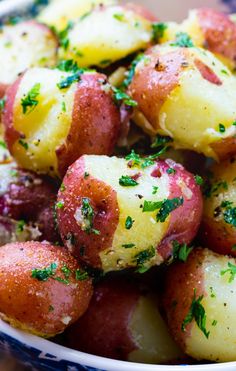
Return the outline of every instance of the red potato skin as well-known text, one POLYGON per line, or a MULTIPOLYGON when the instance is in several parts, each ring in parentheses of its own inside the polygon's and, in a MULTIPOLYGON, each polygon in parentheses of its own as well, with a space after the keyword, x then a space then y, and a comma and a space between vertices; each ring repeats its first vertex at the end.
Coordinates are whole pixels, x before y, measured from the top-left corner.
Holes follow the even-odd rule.
POLYGON ((152 22, 158 22, 158 18, 151 12, 143 6, 138 4, 132 3, 128 3, 123 6, 124 9, 131 10, 138 15, 152 22))
POLYGON ((193 175, 188 172, 180 165, 176 164, 172 161, 168 164, 168 159, 167 161, 158 162, 158 169, 161 173, 165 173, 171 167, 177 172, 169 176, 170 188, 170 194, 168 198, 171 199, 183 196, 184 202, 182 206, 171 212, 169 227, 161 243, 157 248, 158 253, 166 260, 171 256, 173 249, 173 241, 177 241, 181 244, 185 243, 188 244, 193 240, 197 233, 200 225, 203 208, 203 203, 201 191, 194 178, 193 175), (185 182, 192 195, 191 199, 184 194, 180 181, 185 182))
POLYGON ((171 333, 175 341, 180 345, 183 350, 185 350, 185 346, 186 340, 191 334, 192 323, 187 325, 184 332, 181 328, 184 320, 189 312, 194 295, 194 289, 196 289, 196 298, 204 294, 204 289, 202 265, 204 258, 204 249, 194 249, 194 251, 190 254, 186 263, 175 263, 169 267, 165 279, 163 293, 162 304, 165 316, 171 333))
POLYGON ((216 152, 219 159, 221 161, 225 160, 236 154, 236 139, 234 135, 233 137, 229 138, 222 139, 221 141, 216 142, 211 145, 212 149, 216 152))
POLYGON ((162 56, 158 51, 153 52, 153 48, 146 54, 150 59, 149 63, 141 69, 137 70, 128 90, 129 95, 138 103, 139 110, 143 113, 154 129, 158 129, 157 118, 162 106, 173 89, 177 87, 179 83, 179 77, 183 69, 184 64, 186 61, 184 49, 172 51, 162 56))
POLYGON ((129 353, 138 348, 135 343, 129 330, 129 322, 141 296, 137 284, 131 283, 128 279, 122 278, 115 279, 109 278, 98 285, 95 290, 87 312, 73 325, 66 331, 66 337, 68 346, 74 349, 97 355, 119 360, 127 360, 129 353))
POLYGON ((62 147, 58 148, 57 153, 60 174, 64 175, 68 167, 83 154, 110 155, 112 152, 119 135, 120 127, 120 113, 113 100, 111 93, 107 93, 102 89, 103 85, 107 83, 107 79, 105 75, 99 73, 92 75, 86 74, 82 75, 81 80, 78 84, 78 88, 75 94, 71 128, 65 143, 62 147))
POLYGON ((197 15, 199 24, 205 37, 205 44, 204 46, 212 52, 223 56, 227 58, 235 65, 236 61, 236 26, 234 22, 230 19, 228 15, 224 14, 213 9, 205 8, 197 10, 197 15))
POLYGON ((0 215, 3 217, 16 220, 23 220, 27 222, 36 222, 42 235, 41 235, 40 240, 45 240, 53 242, 60 242, 60 237, 56 229, 54 217, 54 206, 56 201, 58 186, 53 179, 46 176, 39 176, 33 173, 16 168, 17 175, 12 177, 12 181, 8 186, 7 190, 4 194, 0 195, 0 215))
POLYGON ((236 257, 236 252, 233 248, 236 244, 236 228, 233 227, 225 223, 223 220, 219 221, 214 220, 214 218, 209 218, 203 217, 203 219, 200 230, 199 234, 199 238, 200 238, 203 245, 208 247, 212 250, 220 254, 225 255, 231 255, 236 257))
POLYGON ((26 327, 31 332, 36 332, 46 337, 52 336, 65 330, 66 326, 61 320, 65 316, 70 316, 72 319, 71 323, 75 322, 87 309, 92 293, 92 285, 91 280, 81 281, 76 280, 74 276, 71 276, 70 283, 66 285, 50 278, 46 281, 40 281, 32 277, 32 270, 36 268, 41 269, 50 266, 53 262, 57 262, 58 268, 55 276, 65 278, 59 270, 66 265, 72 272, 79 268, 76 261, 65 249, 56 247, 49 244, 34 242, 27 243, 15 243, 6 245, 0 248, 0 272, 1 276, 0 291, 0 307, 1 317, 6 320, 9 318, 18 321, 26 327), (49 310, 50 304, 55 310, 49 310))
POLYGON ((85 177, 85 171, 84 158, 82 157, 69 168, 63 181, 65 188, 63 192, 59 190, 58 201, 62 201, 65 206, 61 209, 57 209, 57 213, 59 229, 63 242, 67 247, 68 238, 68 234, 72 233, 76 242, 71 247, 70 252, 78 258, 88 264, 97 268, 101 268, 101 263, 99 253, 112 245, 113 237, 119 221, 119 210, 116 192, 108 185, 103 182, 96 179, 91 176, 85 177), (82 197, 88 197, 91 201, 90 203, 93 208, 95 213, 94 224, 94 228, 100 231, 100 235, 92 234, 86 234, 77 223, 74 217, 77 208, 81 206, 82 201, 82 197), (81 247, 83 252, 81 254, 81 247))

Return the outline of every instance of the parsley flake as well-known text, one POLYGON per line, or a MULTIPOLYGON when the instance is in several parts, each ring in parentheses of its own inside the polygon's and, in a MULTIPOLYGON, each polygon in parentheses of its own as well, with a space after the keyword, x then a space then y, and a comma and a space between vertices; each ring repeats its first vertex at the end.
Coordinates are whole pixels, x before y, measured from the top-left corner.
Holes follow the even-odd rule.
POLYGON ((27 142, 26 142, 21 139, 17 142, 26 150, 28 150, 29 146, 27 142))
POLYGON ((40 83, 36 83, 24 98, 21 99, 21 103, 23 112, 23 114, 29 113, 28 114, 32 112, 38 104, 39 102, 37 99, 40 93, 40 89, 41 85, 40 83), (29 107, 29 111, 28 109, 29 107))
POLYGON ((182 331, 186 331, 186 326, 194 320, 199 328, 203 333, 208 340, 210 333, 210 332, 206 330, 206 315, 205 310, 201 303, 204 297, 203 295, 197 298, 196 297, 196 289, 194 289, 194 294, 192 302, 189 311, 183 322, 181 327, 182 331))
POLYGON ((50 266, 42 269, 33 269, 32 272, 31 277, 36 279, 40 281, 47 281, 49 278, 54 276, 56 272, 57 266, 57 264, 56 263, 52 263, 50 266))
POLYGON ((127 94, 121 90, 115 87, 111 87, 111 88, 113 92, 113 98, 116 104, 120 104, 124 103, 126 106, 131 107, 136 107, 138 105, 136 101, 134 100, 127 94))
POLYGON ((126 248, 124 249, 129 249, 135 247, 135 244, 131 243, 127 244, 122 244, 122 247, 126 248))
POLYGON ((138 185, 139 183, 134 179, 129 176, 121 176, 121 178, 119 180, 119 184, 124 187, 133 187, 138 185))
POLYGON ((94 218, 94 210, 90 203, 90 199, 88 198, 82 198, 81 215, 82 213, 83 221, 81 229, 85 231, 87 234, 91 234, 91 233, 99 235, 100 233, 99 231, 93 228, 94 218))
POLYGON ((195 178, 195 181, 198 186, 202 186, 204 183, 204 181, 202 177, 198 175, 195 175, 194 180, 195 178))
POLYGON ((193 42, 191 38, 187 33, 183 32, 180 32, 176 34, 176 38, 174 43, 170 44, 172 46, 176 46, 186 48, 194 47, 194 46, 193 42))
POLYGON ((158 43, 159 42, 161 38, 163 38, 165 32, 168 27, 166 23, 153 23, 152 26, 152 40, 156 43, 158 43))
POLYGON ((219 126, 219 132, 221 133, 225 133, 226 130, 224 125, 220 123, 219 126))
POLYGON ((135 255, 134 260, 137 264, 137 270, 135 270, 139 273, 144 273, 150 268, 144 264, 146 264, 146 263, 154 257, 155 257, 156 253, 154 246, 150 247, 150 248, 140 252, 139 253, 135 255))
POLYGON ((89 278, 89 276, 88 272, 80 270, 81 269, 77 269, 75 273, 75 276, 76 280, 81 281, 83 281, 89 278))
POLYGON ((233 263, 228 262, 228 269, 224 270, 223 270, 220 272, 221 276, 226 275, 224 274, 229 273, 230 276, 228 282, 231 283, 234 281, 236 274, 236 265, 232 264, 233 263))
POLYGON ((193 247, 189 247, 186 243, 182 244, 181 244, 177 241, 173 241, 173 257, 175 260, 179 260, 183 262, 186 262, 187 260, 189 255, 193 249, 193 247))
POLYGON ((125 227, 128 231, 129 230, 132 228, 134 221, 129 215, 126 219, 125 223, 125 227))
POLYGON ((84 70, 83 69, 79 69, 78 71, 73 74, 69 76, 68 76, 60 81, 57 85, 58 88, 61 89, 65 89, 70 87, 73 83, 78 82, 80 81, 81 77, 84 72, 84 70))

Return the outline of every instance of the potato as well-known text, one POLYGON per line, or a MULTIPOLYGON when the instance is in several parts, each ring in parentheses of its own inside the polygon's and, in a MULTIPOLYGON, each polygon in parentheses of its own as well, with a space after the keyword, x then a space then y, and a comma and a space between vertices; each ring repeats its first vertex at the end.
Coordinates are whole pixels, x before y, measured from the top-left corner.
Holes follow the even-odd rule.
POLYGON ((39 176, 35 174, 18 168, 16 164, 13 162, 9 164, 0 164, 0 171, 0 240, 2 244, 17 240, 23 241, 27 239, 47 240, 55 243, 60 242, 60 238, 56 229, 54 217, 54 207, 56 200, 58 186, 53 180, 45 176, 39 176))
POLYGON ((35 21, 28 21, 12 25, 2 26, 0 34, 0 51, 2 56, 0 63, 0 97, 4 96, 7 87, 15 81, 20 74, 30 67, 39 66, 43 67, 46 66, 55 66, 57 59, 57 52, 58 42, 56 37, 48 27, 35 21))
POLYGON ((81 70, 66 72, 58 69, 34 68, 29 70, 22 76, 8 89, 3 117, 3 123, 5 127, 5 137, 9 150, 21 167, 41 173, 45 173, 55 176, 63 176, 69 165, 75 161, 82 154, 110 154, 117 139, 120 126, 120 112, 113 99, 113 95, 104 75, 93 72, 85 72, 81 70))
POLYGON ((236 113, 234 92, 236 88, 236 79, 226 67, 211 53, 195 47, 184 48, 176 46, 161 45, 150 49, 137 65, 134 77, 129 87, 128 92, 138 105, 134 119, 147 133, 165 135, 169 136, 174 140, 173 145, 177 148, 187 149, 195 151, 218 160, 226 158, 236 152, 236 125, 235 121, 236 113))
POLYGON ((75 20, 88 13, 97 5, 103 4, 106 5, 111 5, 116 3, 116 0, 67 0, 65 3, 65 0, 52 0, 49 5, 42 10, 37 17, 39 21, 48 25, 53 26, 62 31, 67 25, 69 21, 75 20))
POLYGON ((59 193, 57 207, 58 222, 60 233, 66 247, 80 260, 96 268, 100 268, 106 272, 131 267, 135 267, 139 272, 143 272, 152 266, 160 264, 172 255, 174 239, 180 243, 188 243, 195 237, 201 217, 202 207, 202 199, 200 189, 193 176, 171 160, 161 161, 146 161, 137 155, 135 161, 112 157, 90 155, 81 157, 69 169, 63 181, 63 185, 59 193))
POLYGON ((85 17, 83 17, 74 24, 67 32, 67 41, 65 44, 65 38, 63 38, 59 52, 60 59, 71 59, 76 60, 80 67, 95 66, 105 67, 114 62, 126 57, 131 54, 140 50, 148 47, 152 38, 152 25, 149 19, 145 18, 147 15, 145 9, 142 16, 139 8, 122 6, 104 7, 102 6, 95 9, 85 17))
POLYGON ((0 273, 1 277, 0 290, 0 318, 8 322, 13 326, 34 334, 45 337, 51 337, 65 330, 66 327, 76 321, 87 309, 92 293, 92 287, 91 280, 87 278, 81 281, 81 271, 75 259, 62 248, 53 246, 49 244, 36 242, 29 242, 25 243, 14 243, 6 245, 0 248, 0 273))
POLYGON ((231 158, 231 159, 220 164, 215 165, 211 170, 211 176, 205 188, 204 209, 201 231, 201 240, 203 244, 218 253, 236 255, 236 206, 235 202, 236 198, 236 158, 231 158))
POLYGON ((230 19, 230 15, 225 14, 213 9, 203 8, 191 11, 187 20, 183 22, 182 29, 191 36, 193 41, 196 46, 200 46, 205 48, 212 52, 226 64, 227 64, 230 69, 235 70, 236 64, 236 24, 230 19))
POLYGON ((160 315, 158 308, 157 297, 147 290, 142 290, 128 277, 126 278, 109 278, 102 282, 96 287, 87 312, 73 325, 66 331, 66 344, 70 347, 88 353, 115 359, 135 362, 152 363, 174 363, 184 358, 183 354, 178 348, 170 336, 167 329, 166 325, 160 315))
POLYGON ((214 253, 207 249, 194 249, 186 263, 179 263, 170 267, 168 271, 163 293, 163 303, 169 327, 174 338, 186 353, 192 357, 199 360, 207 360, 217 362, 236 361, 236 341, 235 310, 236 300, 235 259, 224 256, 214 253))

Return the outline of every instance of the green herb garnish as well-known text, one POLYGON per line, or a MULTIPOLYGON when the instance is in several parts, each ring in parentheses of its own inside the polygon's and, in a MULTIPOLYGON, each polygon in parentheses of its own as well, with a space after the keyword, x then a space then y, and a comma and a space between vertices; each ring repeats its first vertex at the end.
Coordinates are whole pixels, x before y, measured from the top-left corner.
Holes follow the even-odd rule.
POLYGON ((223 270, 220 272, 221 276, 226 275, 224 274, 229 273, 230 277, 229 276, 229 280, 228 282, 230 283, 234 281, 236 274, 236 265, 232 264, 233 263, 228 262, 228 268, 229 269, 223 270))
POLYGON ((220 123, 219 126, 219 132, 221 133, 225 133, 226 130, 224 125, 220 123))
POLYGON ((65 89, 70 87, 73 83, 78 82, 80 81, 81 77, 84 72, 84 70, 83 69, 79 69, 78 71, 71 75, 61 80, 57 85, 58 88, 61 89, 65 89))
POLYGON ((195 180, 195 181, 198 186, 202 186, 204 182, 203 178, 201 176, 197 175, 196 174, 194 178, 195 180))
POLYGON ((77 269, 75 273, 76 280, 81 281, 83 281, 89 278, 89 276, 88 272, 80 270, 81 269, 77 269))
POLYGON ((33 269, 32 272, 31 277, 36 279, 40 281, 47 281, 49 278, 54 276, 56 272, 57 266, 57 264, 56 263, 52 263, 50 266, 42 269, 33 269))
POLYGON ((132 228, 134 221, 129 215, 126 219, 125 223, 125 227, 128 231, 129 230, 132 228))
POLYGON ((41 85, 40 83, 36 83, 24 98, 21 99, 21 103, 23 111, 23 114, 29 113, 31 113, 35 108, 38 104, 39 102, 37 99, 40 93, 40 89, 41 85), (29 112, 28 110, 29 107, 29 112))
POLYGON ((89 234, 93 233, 94 234, 99 234, 101 233, 97 230, 93 228, 94 218, 94 210, 90 203, 90 199, 88 198, 82 198, 82 200, 81 213, 83 218, 83 222, 81 228, 83 230, 87 233, 89 234))
POLYGON ((26 224, 24 220, 21 220, 17 222, 16 231, 18 233, 20 233, 24 231, 24 228, 26 224))
POLYGON ((137 264, 137 270, 135 270, 139 273, 144 273, 150 268, 144 265, 146 263, 154 257, 155 257, 156 253, 155 249, 154 247, 150 247, 150 248, 140 252, 139 253, 135 255, 134 260, 137 264))
POLYGON ((173 256, 174 260, 179 260, 183 262, 186 262, 187 260, 189 255, 193 249, 193 247, 190 247, 186 244, 181 244, 177 241, 173 241, 173 256))
POLYGON ((193 42, 191 38, 187 33, 183 32, 180 32, 176 34, 176 38, 174 42, 174 43, 169 44, 172 46, 175 46, 187 48, 194 47, 194 46, 193 42))
POLYGON ((127 244, 122 244, 122 247, 126 248, 124 249, 129 249, 135 247, 135 244, 131 243, 127 244))
POLYGON ((194 294, 192 302, 189 311, 183 322, 181 327, 182 331, 186 331, 186 326, 194 320, 199 328, 203 333, 208 340, 210 333, 210 332, 206 330, 206 315, 205 310, 201 303, 204 297, 203 295, 197 298, 196 297, 196 289, 194 289, 194 294))
POLYGON ((19 139, 18 143, 26 150, 28 150, 29 146, 27 142, 26 142, 21 139, 19 139))
POLYGON ((134 179, 129 176, 121 176, 121 178, 119 180, 119 184, 124 187, 133 187, 138 185, 139 183, 134 179))
POLYGON ((163 38, 165 32, 168 27, 166 23, 153 23, 152 26, 152 40, 156 43, 158 43, 159 42, 161 38, 163 38))
POLYGON ((138 105, 136 101, 132 99, 129 95, 122 91, 122 90, 115 87, 111 87, 111 88, 113 92, 113 98, 116 104, 120 104, 124 103, 127 106, 132 107, 136 107, 138 105))

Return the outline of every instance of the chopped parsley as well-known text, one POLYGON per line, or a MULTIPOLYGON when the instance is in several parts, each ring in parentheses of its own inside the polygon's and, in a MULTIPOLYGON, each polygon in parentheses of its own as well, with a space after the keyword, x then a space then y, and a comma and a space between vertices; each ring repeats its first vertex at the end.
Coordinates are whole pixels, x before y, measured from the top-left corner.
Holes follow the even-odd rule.
POLYGON ((52 29, 53 31, 57 36, 59 40, 59 45, 65 50, 67 50, 69 46, 69 39, 68 35, 69 31, 73 28, 73 22, 69 21, 67 25, 63 30, 59 31, 54 27, 52 29))
POLYGON ((64 192, 66 189, 65 185, 64 184, 63 182, 60 187, 60 192, 64 192))
POLYGON ((129 215, 126 219, 125 223, 125 227, 128 231, 129 230, 132 228, 134 221, 129 215))
POLYGON ((174 42, 175 43, 170 44, 171 46, 175 46, 187 48, 194 47, 194 46, 193 42, 191 38, 187 33, 183 32, 180 32, 176 34, 176 38, 174 42))
POLYGON ((218 322, 217 320, 213 320, 212 322, 212 326, 216 326, 218 322))
POLYGON ((33 269, 32 272, 31 277, 36 279, 40 281, 47 281, 49 278, 54 276, 56 272, 57 266, 57 264, 56 263, 52 263, 50 266, 42 269, 33 269))
POLYGON ((155 164, 155 160, 164 152, 162 151, 157 153, 146 157, 142 157, 133 150, 132 150, 130 154, 126 156, 125 160, 129 162, 128 163, 129 167, 135 167, 135 166, 143 168, 143 169, 153 165, 155 164))
POLYGON ((154 257, 155 257, 156 253, 154 246, 150 247, 150 248, 140 252, 139 253, 135 255, 134 260, 137 264, 137 270, 135 270, 139 273, 144 273, 150 268, 144 265, 146 263, 154 257))
POLYGON ((84 72, 84 70, 83 69, 79 69, 78 71, 69 76, 68 76, 60 81, 57 85, 58 88, 61 89, 65 89, 70 87, 73 83, 78 82, 80 81, 81 77, 84 72))
POLYGON ((33 111, 38 104, 39 103, 38 99, 37 99, 40 93, 40 89, 41 85, 40 83, 36 83, 24 98, 21 99, 21 103, 23 112, 23 114, 30 113, 33 111))
POLYGON ((159 42, 161 38, 163 38, 165 32, 168 27, 166 23, 153 23, 152 26, 152 40, 156 43, 158 43, 159 42))
POLYGON ((134 179, 129 176, 121 176, 121 178, 119 180, 119 184, 124 187, 133 187, 138 185, 139 183, 134 179))
POLYGON ((60 71, 67 72, 71 72, 76 73, 79 69, 77 62, 72 60, 61 60, 58 64, 56 68, 60 70, 60 71))
POLYGON ((113 19, 114 18, 119 21, 122 22, 126 21, 125 20, 125 15, 122 13, 117 13, 113 15, 113 19))
POLYGON ((220 123, 219 126, 219 132, 221 133, 225 133, 226 130, 224 125, 220 123))
POLYGON ((129 249, 135 247, 135 244, 131 243, 127 244, 122 244, 122 247, 126 248, 124 249, 129 249))
POLYGON ((157 194, 159 187, 157 186, 153 186, 153 190, 152 193, 153 195, 157 194))
POLYGON ((0 147, 5 148, 3 149, 7 149, 7 146, 5 142, 1 140, 0 141, 0 147))
POLYGON ((77 269, 75 273, 75 276, 76 280, 81 281, 83 281, 89 278, 89 276, 88 272, 80 270, 81 269, 77 269))
POLYGON ((121 86, 121 87, 126 89, 131 83, 135 74, 136 68, 139 62, 143 60, 145 61, 149 61, 149 57, 143 54, 139 54, 132 62, 130 67, 128 71, 126 73, 126 77, 123 82, 121 86))
POLYGON ((217 194, 221 189, 226 190, 228 190, 228 183, 226 181, 220 180, 220 181, 213 183, 215 184, 208 183, 210 182, 205 182, 205 183, 203 191, 204 196, 208 198, 212 196, 217 194))
POLYGON ((208 340, 210 333, 210 332, 206 330, 206 315, 205 310, 201 303, 204 297, 203 295, 197 298, 196 297, 196 289, 194 289, 194 294, 192 302, 189 311, 183 322, 181 327, 182 331, 186 331, 186 326, 194 320, 199 328, 203 333, 208 340))
POLYGON ((173 241, 173 257, 175 260, 179 260, 183 262, 186 262, 187 260, 189 255, 193 249, 193 247, 189 247, 186 243, 182 244, 181 244, 177 241, 173 241))
POLYGON ((84 179, 87 179, 89 177, 89 173, 87 172, 85 172, 84 175, 84 179))
POLYGON ((66 105, 64 101, 62 103, 62 112, 66 112, 66 105))
POLYGON ((64 206, 64 202, 62 201, 58 201, 55 206, 57 210, 58 209, 62 209, 64 206))
POLYGON ((24 220, 21 220, 17 222, 16 231, 18 233, 20 233, 24 231, 24 228, 26 224, 24 220))
POLYGON ((132 99, 129 95, 122 91, 122 90, 115 87, 111 87, 111 88, 113 92, 113 98, 116 104, 120 104, 124 103, 127 106, 132 107, 136 107, 138 105, 136 101, 132 99))
POLYGON ((166 172, 168 173, 166 174, 173 175, 176 173, 176 170, 172 168, 168 168, 166 172))
POLYGON ((170 148, 168 144, 172 143, 173 141, 172 137, 166 136, 157 135, 154 141, 151 146, 151 148, 157 148, 159 152, 159 156, 163 154, 170 148))
POLYGON ((19 139, 18 143, 26 150, 28 150, 29 146, 27 142, 26 142, 21 139, 19 139))
POLYGON ((70 269, 66 266, 64 265, 61 269, 61 271, 64 275, 66 279, 68 279, 72 273, 70 269))
POLYGON ((152 201, 145 201, 144 204, 143 208, 143 212, 151 212, 157 210, 159 210, 156 216, 157 223, 158 222, 165 222, 170 213, 179 207, 183 205, 184 201, 183 197, 178 197, 180 198, 166 199, 163 201, 154 202, 152 201))
POLYGON ((224 218, 224 220, 226 223, 231 225, 236 228, 236 207, 235 207, 230 206, 226 207, 226 209, 223 214, 224 218))
POLYGON ((6 101, 6 98, 2 98, 4 99, 0 99, 0 110, 2 111, 4 109, 6 101))
POLYGON ((228 262, 228 269, 224 270, 223 270, 220 272, 221 276, 226 275, 224 274, 229 273, 230 276, 228 282, 231 283, 234 281, 236 274, 236 265, 232 264, 233 263, 228 262))
POLYGON ((90 203, 90 199, 86 198, 82 198, 81 214, 82 214, 83 219, 82 230, 89 234, 93 233, 97 235, 101 233, 97 230, 93 228, 94 218, 94 210, 90 203))
POLYGON ((203 178, 201 176, 197 175, 196 174, 194 178, 195 180, 195 181, 198 186, 202 186, 204 182, 203 178))

